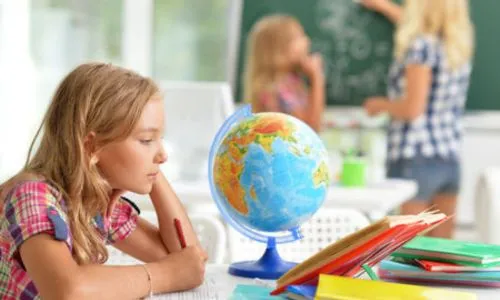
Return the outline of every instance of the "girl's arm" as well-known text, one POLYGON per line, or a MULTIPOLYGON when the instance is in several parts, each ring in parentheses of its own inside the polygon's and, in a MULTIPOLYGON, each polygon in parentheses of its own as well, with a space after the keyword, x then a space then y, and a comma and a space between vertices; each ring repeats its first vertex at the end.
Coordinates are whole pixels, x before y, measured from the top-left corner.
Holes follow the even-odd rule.
POLYGON ((305 122, 313 129, 317 132, 321 130, 323 111, 324 113, 325 99, 325 80, 323 72, 323 64, 322 57, 318 54, 313 54, 304 58, 301 62, 302 71, 308 76, 311 84, 309 94, 308 104, 305 110, 291 112, 292 114, 305 122))
POLYGON ((136 299, 145 297, 149 295, 150 283, 153 293, 162 293, 190 289, 200 285, 203 281, 205 261, 199 247, 189 247, 178 253, 172 254, 162 260, 144 265, 126 266, 78 265, 74 260, 65 242, 58 241, 48 234, 38 234, 21 243, 20 252, 22 261, 30 277, 33 281, 42 299, 136 299), (151 276, 151 284, 148 278, 148 271, 151 276))
POLYGON ((186 245, 194 245, 199 246, 200 244, 199 240, 192 226, 185 210, 183 206, 165 177, 163 175, 161 171, 159 173, 150 195, 158 217, 159 230, 162 241, 169 253, 177 252, 181 250, 181 244, 174 225, 174 219, 176 218, 180 220, 186 243, 186 245))
POLYGON ((389 0, 362 0, 362 4, 366 7, 382 14, 387 18, 394 23, 399 23, 402 17, 402 10, 401 6, 389 0))
POLYGON ((309 126, 317 132, 319 132, 321 128, 322 122, 322 118, 324 110, 325 102, 325 82, 323 74, 311 77, 311 83, 309 99, 309 103, 306 114, 305 121, 309 126))
POLYGON ((364 105, 365 109, 369 115, 375 115, 384 112, 386 112, 390 114, 392 118, 401 120, 410 121, 414 120, 424 113, 427 106, 431 83, 432 75, 430 66, 413 64, 406 68, 405 74, 407 82, 407 96, 397 101, 390 101, 385 97, 374 97, 367 100, 364 105))
POLYGON ((115 242, 112 246, 129 255, 139 260, 147 263, 157 261, 166 257, 169 253, 165 245, 164 244, 158 227, 143 219, 139 215, 137 222, 137 227, 128 237, 122 240, 115 242))

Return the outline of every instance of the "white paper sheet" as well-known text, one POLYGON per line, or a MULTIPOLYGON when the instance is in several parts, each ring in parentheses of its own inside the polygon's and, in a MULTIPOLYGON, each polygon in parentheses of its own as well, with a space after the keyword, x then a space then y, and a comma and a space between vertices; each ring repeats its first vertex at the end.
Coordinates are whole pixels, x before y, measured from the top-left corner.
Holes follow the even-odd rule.
POLYGON ((222 288, 220 282, 218 287, 215 276, 209 274, 202 285, 196 289, 184 292, 166 294, 162 295, 155 296, 150 300, 224 300, 218 293, 222 288))

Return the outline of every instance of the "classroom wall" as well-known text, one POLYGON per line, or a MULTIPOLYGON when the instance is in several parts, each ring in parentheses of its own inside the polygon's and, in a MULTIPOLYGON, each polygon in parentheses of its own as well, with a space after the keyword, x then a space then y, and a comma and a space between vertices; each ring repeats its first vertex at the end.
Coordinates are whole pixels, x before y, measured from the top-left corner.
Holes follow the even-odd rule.
POLYGON ((19 170, 24 163, 28 148, 32 137, 40 120, 37 104, 32 101, 35 97, 35 72, 32 59, 29 54, 29 27, 28 0, 16 0, 15 2, 1 3, 0 10, 0 146, 0 182, 19 170))

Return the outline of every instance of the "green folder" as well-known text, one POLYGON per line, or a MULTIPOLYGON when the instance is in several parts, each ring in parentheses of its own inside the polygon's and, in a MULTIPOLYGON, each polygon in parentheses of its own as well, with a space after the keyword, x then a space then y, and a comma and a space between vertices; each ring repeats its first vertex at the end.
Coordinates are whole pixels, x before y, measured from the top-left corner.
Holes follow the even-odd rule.
POLYGON ((282 300, 287 299, 281 296, 271 296, 270 294, 273 288, 263 286, 259 285, 245 284, 238 284, 231 295, 230 300, 268 300, 266 299, 273 300, 282 300))
POLYGON ((417 236, 402 247, 392 253, 392 257, 398 257, 414 259, 426 259, 430 260, 448 262, 467 265, 480 266, 484 267, 489 266, 500 265, 500 245, 487 244, 462 241, 447 239, 422 236, 417 236))

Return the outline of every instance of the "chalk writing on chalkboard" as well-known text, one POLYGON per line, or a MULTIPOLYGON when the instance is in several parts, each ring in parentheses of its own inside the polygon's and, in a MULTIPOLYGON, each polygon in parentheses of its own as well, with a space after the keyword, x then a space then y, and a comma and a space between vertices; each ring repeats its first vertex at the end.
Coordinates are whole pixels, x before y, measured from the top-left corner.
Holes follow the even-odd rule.
POLYGON ((318 0, 315 10, 315 18, 320 35, 312 39, 312 50, 322 53, 325 64, 325 73, 327 80, 328 98, 333 99, 337 103, 348 102, 352 99, 359 99, 379 93, 386 87, 387 70, 387 61, 376 58, 386 58, 391 55, 392 45, 387 39, 380 39, 370 36, 369 28, 376 21, 373 13, 365 10, 352 1, 340 0, 318 0))

